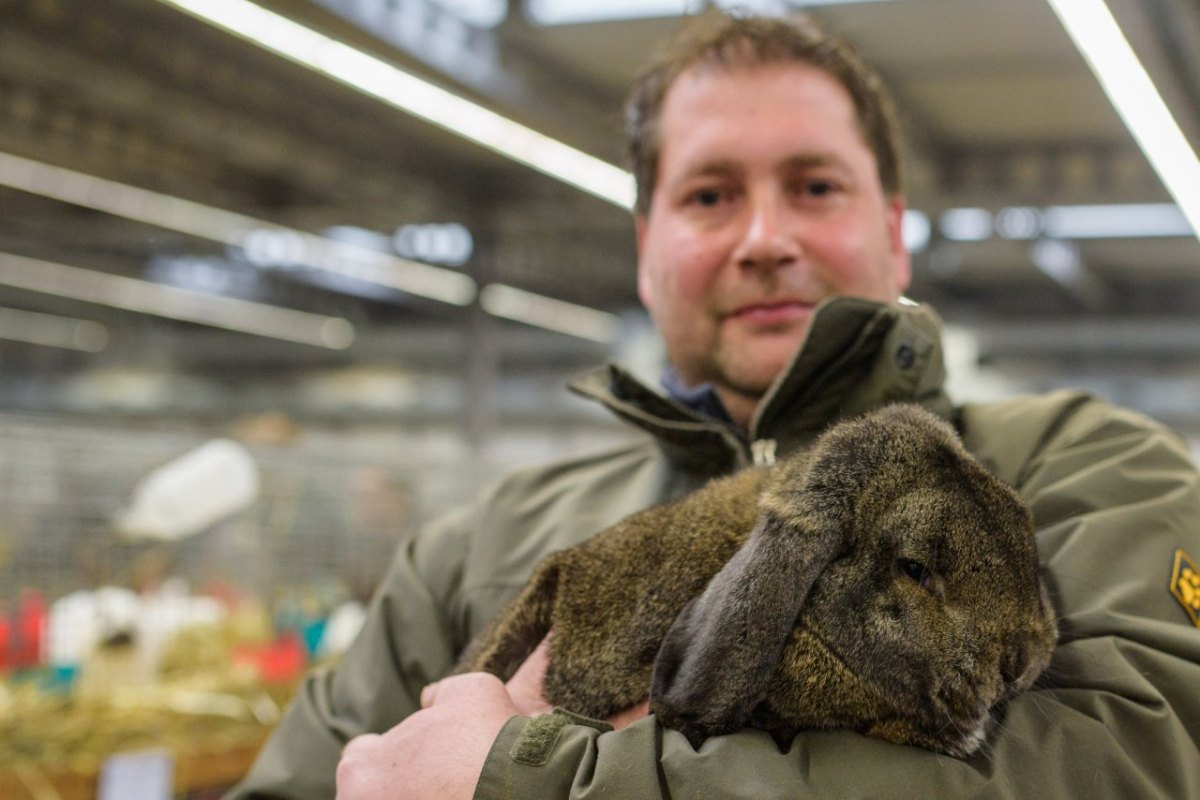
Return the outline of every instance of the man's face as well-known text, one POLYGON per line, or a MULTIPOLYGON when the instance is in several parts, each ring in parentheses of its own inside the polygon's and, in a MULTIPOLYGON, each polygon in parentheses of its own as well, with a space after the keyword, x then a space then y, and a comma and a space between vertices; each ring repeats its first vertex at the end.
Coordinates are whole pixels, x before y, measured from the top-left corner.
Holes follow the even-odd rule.
POLYGON ((874 157, 859 131, 850 95, 831 75, 805 64, 789 63, 727 68, 696 67, 680 75, 668 93, 661 113, 659 170, 648 214, 637 219, 640 297, 663 335, 671 361, 688 384, 712 381, 735 420, 745 423, 770 383, 789 361, 808 330, 814 306, 828 296, 844 294, 893 303, 908 285, 911 270, 901 237, 902 199, 884 196, 874 157))

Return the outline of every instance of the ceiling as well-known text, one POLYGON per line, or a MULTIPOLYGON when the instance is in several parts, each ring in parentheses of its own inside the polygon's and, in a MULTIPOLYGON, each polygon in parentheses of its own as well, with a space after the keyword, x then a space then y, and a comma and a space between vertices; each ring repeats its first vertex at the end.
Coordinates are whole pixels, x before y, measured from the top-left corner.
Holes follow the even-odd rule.
MULTIPOLYGON (((376 232, 385 245, 402 225, 462 224, 474 237, 474 255, 459 270, 481 285, 502 284, 617 314, 627 327, 611 346, 501 321, 472 305, 460 306, 361 284, 333 284, 307 269, 264 268, 227 243, 0 185, 0 309, 59 315, 104 324, 107 345, 95 353, 0 338, 0 408, 88 410, 85 402, 62 400, 90 374, 142 370, 239 380, 251 377, 409 368, 430 376, 464 370, 478 388, 502 374, 592 363, 612 352, 635 356, 644 326, 634 290, 635 257, 629 213, 248 43, 156 0, 0 0, 0 152, 312 234, 349 226, 376 232), (51 268, 26 259, 219 292, 224 295, 349 320, 357 335, 343 350, 269 339, 91 303, 3 278, 51 268)), ((888 0, 811 8, 814 18, 857 43, 899 100, 909 144, 909 204, 934 220, 932 240, 914 255, 914 298, 934 302, 949 322, 975 334, 971 369, 1024 370, 1026 389, 1074 381, 1140 403, 1171 421, 1200 430, 1200 243, 1189 235, 1056 241, 1061 270, 1038 268, 1034 240, 996 235, 979 242, 950 241, 939 230, 940 215, 951 208, 1046 208, 1064 205, 1170 203, 1169 197, 1045 0, 888 0)), ((663 18, 540 28, 526 21, 520 0, 510 0, 506 20, 490 32, 451 26, 430 0, 274 0, 259 4, 431 80, 603 160, 621 165, 621 101, 643 56, 679 22, 663 18)), ((1200 9, 1192 0, 1107 0, 1194 150, 1200 149, 1200 9)), ((288 404, 279 394, 248 402, 288 404)))

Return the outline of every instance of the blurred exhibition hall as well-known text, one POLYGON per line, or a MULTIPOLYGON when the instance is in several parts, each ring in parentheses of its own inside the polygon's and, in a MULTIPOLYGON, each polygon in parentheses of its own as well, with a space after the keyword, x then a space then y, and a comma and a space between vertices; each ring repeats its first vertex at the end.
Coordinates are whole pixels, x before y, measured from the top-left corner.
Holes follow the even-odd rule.
MULTIPOLYGON (((239 776, 306 666, 338 656, 399 540, 509 470, 633 434, 562 387, 571 376, 613 359, 655 382, 663 351, 636 294, 631 178, 622 155, 622 102, 632 75, 683 14, 734 3, 689 0, 0 0, 0 798, 119 798, 121 779, 161 780, 175 797, 210 797, 239 776)), ((746 0, 735 4, 770 14, 803 11, 860 46, 899 100, 908 148, 906 243, 913 256, 912 299, 933 304, 944 317, 953 398, 967 401, 1063 387, 1081 387, 1160 419, 1200 445, 1200 6, 1192 0, 746 0)))

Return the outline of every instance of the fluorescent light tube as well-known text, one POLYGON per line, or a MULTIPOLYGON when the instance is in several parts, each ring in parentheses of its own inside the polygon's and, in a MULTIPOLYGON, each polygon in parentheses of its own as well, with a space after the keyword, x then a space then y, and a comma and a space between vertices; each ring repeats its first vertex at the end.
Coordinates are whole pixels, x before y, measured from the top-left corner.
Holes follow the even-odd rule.
POLYGON ((340 350, 348 348, 355 337, 354 326, 347 320, 238 299, 205 294, 149 282, 6 253, 0 253, 0 285, 59 296, 157 316, 331 349, 340 350))
POLYGON ((248 238, 267 231, 294 238, 303 245, 305 265, 400 290, 410 294, 462 306, 469 305, 476 296, 476 283, 469 277, 459 272, 432 266, 279 226, 251 217, 0 152, 0 184, 20 190, 140 222, 237 247, 243 247, 248 238))
POLYGON ((941 234, 947 239, 964 242, 986 241, 995 233, 1002 238, 1012 240, 1031 240, 1040 238, 1069 239, 1188 237, 1194 235, 1192 229, 1178 206, 1172 203, 1142 203, 1132 204, 1061 205, 1042 208, 1030 207, 1006 207, 997 212, 994 219, 987 210, 974 208, 947 209, 940 219, 941 234))
POLYGON ((687 0, 527 0, 526 13, 535 25, 549 26, 662 17, 672 17, 687 13, 692 4, 687 0))
POLYGON ((496 316, 610 345, 616 338, 621 323, 616 315, 579 305, 555 299, 502 284, 489 284, 480 291, 480 304, 485 311, 496 316))
POLYGON ((923 212, 912 209, 905 209, 902 219, 902 239, 907 251, 911 253, 917 253, 922 251, 928 246, 932 231, 932 225, 928 215, 923 212))
POLYGON ((939 220, 939 226, 943 236, 950 240, 964 242, 974 242, 985 241, 993 235, 994 225, 992 214, 983 208, 955 208, 944 211, 939 220))
POLYGON ((245 0, 159 0, 277 54, 534 169, 623 208, 632 208, 635 192, 633 179, 629 172, 544 135, 392 65, 245 0))
POLYGON ((32 344, 93 353, 104 350, 109 341, 108 329, 100 323, 94 321, 8 308, 0 308, 0 338, 32 344))
POLYGON ((1175 204, 1154 204, 1051 206, 1043 210, 1041 219, 1043 232, 1048 237, 1067 239, 1166 237, 1183 237, 1192 234, 1188 222, 1175 204))
MULTIPOLYGON (((313 235, 275 225, 253 218, 0 152, 0 184, 9 187, 186 234, 253 250, 255 241, 265 236, 290 242, 289 250, 299 264, 461 306, 470 305, 477 297, 475 280, 461 273, 416 262, 350 243, 313 235)), ((506 296, 502 288, 486 311, 513 320, 597 341, 610 342, 615 338, 616 317, 605 312, 514 289, 506 296), (529 308, 530 319, 520 317, 520 308, 529 308)), ((0 284, 33 280, 0 262, 0 284)), ((127 278, 116 278, 173 293, 182 290, 127 278)), ((30 264, 46 263, 24 258, 24 272, 31 273, 30 264)), ((231 303, 247 303, 240 300, 200 295, 231 303)), ((55 293, 55 289, 20 285, 38 291, 55 293)), ((162 316, 174 316, 160 311, 133 308, 162 316)), ((104 300, 90 300, 102 304, 126 306, 104 300)), ((105 278, 104 274, 77 270, 82 273, 105 278)), ((0 254, 0 259, 17 259, 21 257, 0 254)), ((56 265, 67 271, 78 268, 56 265)), ((48 280, 38 286, 53 286, 48 280)), ((236 330, 244 328, 218 324, 236 330)), ((193 322, 211 323, 189 318, 193 322)), ((64 296, 77 297, 65 291, 64 296)))
POLYGON ((1092 69, 1116 110, 1187 219, 1195 236, 1200 237, 1200 162, 1119 27, 1103 0, 1047 0, 1092 69))
MULTIPOLYGON (((696 12, 703 5, 695 0, 527 0, 526 13, 535 25, 549 26, 678 16, 696 12)), ((875 2, 883 0, 782 0, 717 0, 716 5, 721 8, 736 9, 762 15, 779 15, 813 6, 823 6, 875 2)))

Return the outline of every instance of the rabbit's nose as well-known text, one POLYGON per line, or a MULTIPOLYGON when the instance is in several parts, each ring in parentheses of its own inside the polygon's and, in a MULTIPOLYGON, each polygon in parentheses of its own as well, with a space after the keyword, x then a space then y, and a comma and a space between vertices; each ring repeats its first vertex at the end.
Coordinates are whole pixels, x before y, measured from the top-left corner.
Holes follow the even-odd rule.
POLYGON ((1017 644, 1009 647, 1007 652, 1002 657, 1000 667, 1001 675, 1006 685, 1022 684, 1026 677, 1029 670, 1030 662, 1029 648, 1023 644, 1017 644))
POLYGON ((1033 685, 1033 681, 1037 679, 1045 665, 1044 661, 1039 656, 1037 645, 1030 642, 1022 642, 1009 646, 1008 651, 1001 659, 1000 673, 1005 685, 1009 687, 1009 691, 1023 691, 1033 685))

